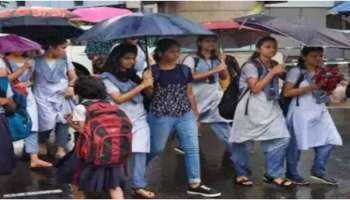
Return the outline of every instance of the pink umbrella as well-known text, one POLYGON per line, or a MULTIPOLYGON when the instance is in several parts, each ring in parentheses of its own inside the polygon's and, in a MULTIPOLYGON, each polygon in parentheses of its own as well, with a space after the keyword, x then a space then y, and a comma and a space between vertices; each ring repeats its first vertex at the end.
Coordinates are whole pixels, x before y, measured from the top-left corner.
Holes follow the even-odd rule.
POLYGON ((92 7, 90 8, 83 8, 74 10, 73 13, 80 17, 76 18, 73 18, 72 21, 80 21, 92 23, 97 23, 102 21, 113 17, 127 15, 132 14, 131 10, 118 8, 104 7, 92 7))
POLYGON ((18 52, 22 52, 34 50, 40 50, 41 48, 41 46, 37 43, 26 38, 22 37, 12 34, 4 34, 0 33, 0 53, 18 52))

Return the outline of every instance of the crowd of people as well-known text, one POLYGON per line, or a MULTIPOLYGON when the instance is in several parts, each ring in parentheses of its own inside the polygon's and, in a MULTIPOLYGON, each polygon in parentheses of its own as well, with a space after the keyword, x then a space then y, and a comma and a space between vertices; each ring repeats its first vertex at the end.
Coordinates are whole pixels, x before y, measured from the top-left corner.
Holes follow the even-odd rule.
MULTIPOLYGON (((269 36, 261 38, 256 44, 256 50, 248 61, 240 67, 234 58, 218 50, 217 36, 200 36, 197 40, 197 53, 180 60, 180 44, 172 39, 160 39, 152 56, 145 55, 139 45, 137 38, 130 38, 112 47, 108 56, 102 60, 94 57, 94 75, 77 76, 71 61, 66 55, 67 40, 57 38, 48 40, 43 46, 44 54, 34 56, 30 54, 15 52, 3 56, 0 65, 0 76, 7 76, 10 81, 18 80, 27 91, 27 110, 32 121, 32 133, 25 140, 25 152, 30 154, 30 167, 50 167, 54 165, 38 156, 47 154, 47 143, 50 133, 55 133, 55 158, 60 159, 68 156, 75 162, 64 162, 61 167, 66 169, 70 167, 73 171, 73 177, 64 177, 77 190, 85 192, 109 192, 111 197, 115 199, 123 198, 126 184, 130 181, 133 196, 140 198, 153 198, 157 195, 148 187, 146 175, 147 165, 154 157, 162 153, 171 134, 175 132, 179 145, 178 149, 183 152, 188 183, 187 193, 208 198, 221 196, 221 192, 207 186, 201 181, 201 167, 199 149, 199 124, 208 124, 212 130, 225 147, 225 157, 229 158, 235 174, 234 182, 243 187, 248 187, 254 184, 250 176, 253 172, 249 167, 250 148, 256 142, 260 141, 265 158, 265 169, 264 182, 287 188, 297 185, 309 185, 308 181, 299 174, 298 167, 301 151, 314 148, 315 154, 310 178, 332 185, 337 185, 337 181, 326 175, 326 165, 332 151, 336 145, 342 145, 342 140, 326 107, 329 99, 315 82, 313 77, 317 68, 322 66, 323 49, 319 47, 306 47, 302 49, 298 66, 287 70, 286 66, 273 60, 278 48, 277 40, 269 36), (130 163, 130 173, 126 173, 123 163, 105 166, 82 159, 74 153, 66 154, 69 126, 75 130, 78 138, 87 133, 86 124, 93 118, 88 105, 100 102, 107 102, 124 112, 132 125, 131 155, 124 161, 130 163), (221 116, 218 108, 222 98, 230 84, 237 84, 240 91, 240 98, 232 119, 227 119, 221 116), (291 101, 285 116, 279 104, 280 98, 289 98, 291 101), (284 80, 282 89, 279 84, 282 76, 284 80), (233 81, 237 75, 239 79, 238 83, 233 81)), ((0 155, 1 163, 13 166, 15 160, 5 113, 7 109, 13 109, 16 105, 12 98, 13 93, 10 84, 0 98, 0 128, 1 136, 0 155)), ((77 144, 74 151, 81 151, 82 146, 77 144)), ((94 134, 103 134, 97 130, 94 134)))

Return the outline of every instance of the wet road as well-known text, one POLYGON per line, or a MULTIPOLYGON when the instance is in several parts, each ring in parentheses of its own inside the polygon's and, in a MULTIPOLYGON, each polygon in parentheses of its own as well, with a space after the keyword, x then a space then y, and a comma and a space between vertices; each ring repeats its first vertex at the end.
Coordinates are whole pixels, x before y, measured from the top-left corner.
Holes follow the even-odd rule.
MULTIPOLYGON (((203 180, 207 185, 216 188, 224 194, 221 198, 264 198, 268 199, 273 198, 350 198, 350 127, 346 120, 349 119, 346 113, 335 111, 335 120, 344 140, 344 146, 336 148, 333 155, 329 161, 328 170, 329 175, 337 179, 341 185, 337 187, 324 185, 316 182, 307 187, 297 187, 293 189, 282 189, 272 185, 267 185, 262 182, 262 178, 264 170, 263 156, 258 145, 254 149, 255 153, 251 158, 251 166, 253 173, 252 178, 255 184, 252 188, 244 188, 233 184, 233 170, 227 165, 222 166, 222 161, 224 149, 213 134, 209 131, 207 126, 201 127, 202 135, 200 139, 201 145, 201 156, 203 180)), ((16 198, 71 198, 71 194, 67 185, 60 185, 55 178, 55 169, 35 170, 29 170, 27 162, 19 161, 17 167, 11 176, 0 176, 0 197, 5 194, 49 190, 53 190, 57 194, 44 194, 16 198)), ((148 175, 150 186, 157 194, 159 198, 195 198, 186 195, 186 176, 184 170, 183 156, 174 152, 173 148, 176 144, 171 140, 161 158, 157 158, 151 162, 149 166, 148 175)), ((313 155, 313 151, 307 151, 302 156, 300 168, 303 176, 309 180, 309 170, 311 167, 313 155)), ((109 198, 107 196, 100 194, 96 196, 89 196, 92 198, 109 198)), ((126 197, 130 197, 127 192, 126 197)))

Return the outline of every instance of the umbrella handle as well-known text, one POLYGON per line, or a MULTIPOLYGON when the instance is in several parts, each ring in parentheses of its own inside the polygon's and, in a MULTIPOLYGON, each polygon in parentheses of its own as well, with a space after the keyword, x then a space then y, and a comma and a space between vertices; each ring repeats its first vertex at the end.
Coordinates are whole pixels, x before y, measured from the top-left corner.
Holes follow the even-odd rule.
POLYGON ((145 49, 146 59, 147 67, 151 68, 150 67, 149 58, 148 45, 148 41, 147 37, 144 38, 145 42, 145 49))

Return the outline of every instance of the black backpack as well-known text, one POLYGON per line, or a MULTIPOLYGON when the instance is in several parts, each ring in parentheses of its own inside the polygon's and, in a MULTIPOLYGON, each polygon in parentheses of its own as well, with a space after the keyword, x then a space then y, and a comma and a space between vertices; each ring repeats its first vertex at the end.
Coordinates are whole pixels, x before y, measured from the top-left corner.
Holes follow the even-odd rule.
MULTIPOLYGON (((230 84, 224 93, 224 94, 218 106, 219 112, 219 113, 222 117, 226 119, 231 120, 234 118, 234 114, 237 106, 240 101, 243 97, 249 90, 249 88, 248 88, 242 93, 240 93, 239 86, 239 81, 241 73, 241 71, 231 82, 230 84)), ((242 65, 242 69, 247 63, 251 62, 256 66, 258 73, 258 79, 260 78, 263 72, 263 69, 260 62, 256 60, 251 60, 242 65)), ((246 109, 246 113, 248 109, 248 104, 247 102, 246 109)))
MULTIPOLYGON (((289 106, 293 98, 294 97, 285 97, 283 94, 283 87, 280 95, 279 104, 283 112, 283 115, 287 117, 289 106)), ((301 72, 299 76, 295 85, 294 84, 294 88, 298 88, 305 77, 304 78, 304 74, 301 70, 301 72)), ((296 105, 299 106, 299 97, 298 95, 296 101, 296 105)))

